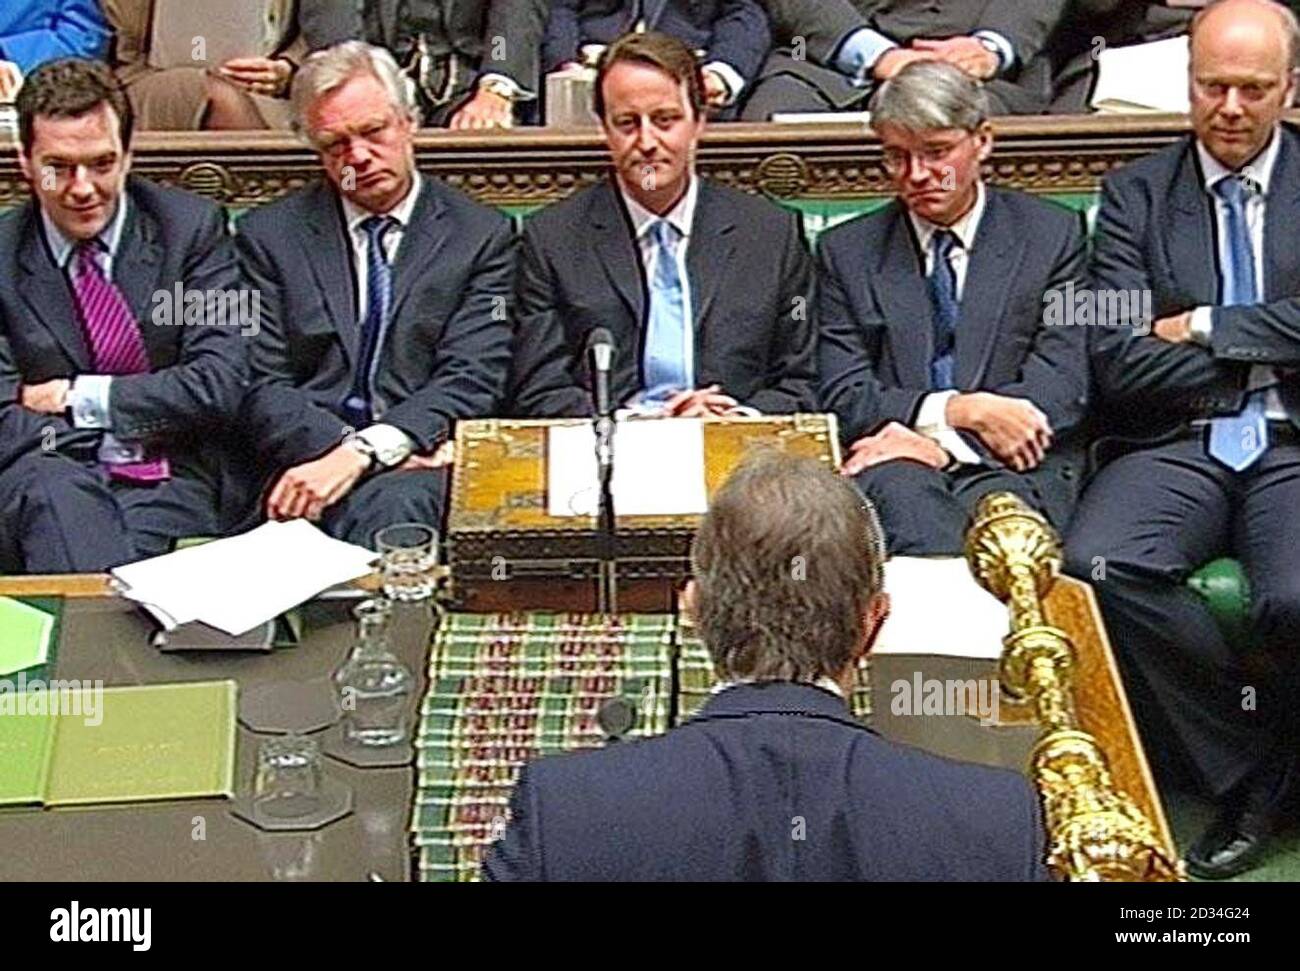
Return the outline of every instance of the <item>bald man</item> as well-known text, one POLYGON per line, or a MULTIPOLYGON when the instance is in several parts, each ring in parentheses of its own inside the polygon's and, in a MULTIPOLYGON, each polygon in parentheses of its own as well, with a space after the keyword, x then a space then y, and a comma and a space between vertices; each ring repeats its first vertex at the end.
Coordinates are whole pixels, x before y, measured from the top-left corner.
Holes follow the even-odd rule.
POLYGON ((1097 452, 1105 462, 1083 494, 1067 543, 1068 570, 1094 583, 1145 739, 1159 770, 1183 757, 1221 807, 1217 819, 1186 854, 1188 869, 1199 878, 1225 878, 1252 868, 1264 857, 1296 770, 1297 635, 1300 629, 1300 329, 1300 132, 1279 120, 1294 96, 1299 28, 1293 13, 1268 0, 1219 0, 1193 20, 1189 88, 1194 135, 1105 179, 1092 266, 1095 286, 1104 291, 1149 294, 1153 320, 1105 313, 1092 348, 1097 401, 1105 434, 1097 452), (1247 643, 1229 643, 1200 597, 1184 586, 1189 574, 1206 562, 1227 554, 1240 558, 1250 578, 1252 635, 1247 643))

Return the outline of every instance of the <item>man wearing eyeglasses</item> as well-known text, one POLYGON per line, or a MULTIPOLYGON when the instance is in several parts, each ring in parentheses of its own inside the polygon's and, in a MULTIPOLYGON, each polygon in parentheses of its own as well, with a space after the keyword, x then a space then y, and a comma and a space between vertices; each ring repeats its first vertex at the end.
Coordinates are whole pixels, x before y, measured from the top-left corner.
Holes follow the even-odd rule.
POLYGON ((1295 96, 1300 24, 1288 9, 1265 0, 1222 0, 1200 11, 1192 22, 1189 89, 1193 135, 1106 178, 1095 236, 1093 275, 1097 286, 1150 292, 1151 316, 1107 314, 1093 349, 1103 463, 1087 487, 1066 544, 1067 571, 1092 582, 1129 687, 1148 751, 1160 753, 1158 771, 1185 764, 1192 783, 1217 800, 1219 815, 1185 855, 1189 871, 1200 878, 1227 878, 1260 864, 1278 827, 1295 813, 1286 804, 1297 770, 1297 641, 1300 625, 1300 202, 1300 131, 1280 120, 1295 96), (1184 584, 1191 571, 1227 554, 1240 559, 1250 580, 1251 643, 1231 643, 1202 599, 1184 584))
POLYGON ((309 518, 337 537, 368 546, 379 528, 401 521, 440 526, 445 488, 442 446, 458 418, 493 414, 508 372, 514 236, 507 218, 416 170, 413 138, 418 119, 407 87, 390 53, 352 40, 309 56, 295 79, 291 102, 296 125, 319 152, 326 179, 242 218, 236 243, 247 280, 262 296, 262 328, 251 346, 252 388, 245 412, 249 440, 256 444, 267 480, 261 508, 268 519, 309 518))
POLYGON ((1077 431, 1086 405, 1088 384, 1085 331, 1044 317, 1048 296, 1084 291, 1085 241, 1081 217, 1027 195, 983 185, 980 170, 993 146, 981 84, 948 63, 924 62, 910 65, 882 85, 872 101, 873 122, 897 196, 888 207, 829 230, 820 241, 817 313, 822 404, 837 414, 846 456, 841 469, 879 506, 890 551, 910 555, 958 553, 974 503, 988 492, 1010 490, 1044 512, 1061 529, 1067 523, 1079 480, 1081 452, 1077 431))

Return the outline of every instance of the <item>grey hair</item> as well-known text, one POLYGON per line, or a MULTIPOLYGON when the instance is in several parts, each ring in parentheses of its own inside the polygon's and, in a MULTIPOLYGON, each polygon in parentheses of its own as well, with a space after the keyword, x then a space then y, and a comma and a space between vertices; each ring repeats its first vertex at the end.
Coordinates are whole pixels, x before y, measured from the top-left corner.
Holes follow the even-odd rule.
POLYGON ((312 103, 357 75, 368 74, 377 79, 387 92, 390 104, 400 117, 409 117, 419 126, 420 118, 411 80, 403 73, 388 50, 357 40, 349 40, 315 52, 308 56, 295 75, 291 90, 291 118, 294 131, 306 136, 306 114, 312 103))
POLYGON ((861 496, 853 484, 816 461, 764 449, 745 459, 715 494, 691 547, 696 593, 692 614, 719 677, 727 679, 811 681, 823 676, 836 677, 851 663, 866 634, 864 619, 871 601, 883 588, 884 537, 873 505, 861 496))
POLYGON ((871 124, 891 123, 910 131, 925 131, 945 129, 961 129, 974 132, 989 118, 990 110, 988 98, 981 83, 957 67, 941 61, 928 60, 911 63, 880 85, 869 103, 871 124))
MULTIPOLYGON (((1292 9, 1274 0, 1256 0, 1260 5, 1269 9, 1282 20, 1287 43, 1289 69, 1293 71, 1300 69, 1300 20, 1292 9)), ((1189 40, 1194 36, 1196 31, 1206 17, 1229 0, 1214 0, 1194 14, 1188 29, 1189 40)))

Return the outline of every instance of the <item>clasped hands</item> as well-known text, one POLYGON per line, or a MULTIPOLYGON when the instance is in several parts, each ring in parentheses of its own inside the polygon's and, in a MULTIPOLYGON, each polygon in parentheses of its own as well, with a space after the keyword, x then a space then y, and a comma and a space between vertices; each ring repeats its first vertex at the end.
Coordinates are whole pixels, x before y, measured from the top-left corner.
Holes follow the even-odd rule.
MULTIPOLYGON (((268 494, 265 505, 267 519, 286 520, 301 518, 318 521, 326 509, 340 501, 352 490, 370 466, 370 458, 348 444, 340 444, 324 455, 314 460, 289 468, 279 476, 268 494)), ((412 454, 401 464, 390 470, 396 472, 436 469, 451 464, 454 458, 454 444, 447 440, 431 455, 412 454)))
MULTIPOLYGON (((946 404, 945 419, 951 428, 973 433, 994 456, 1017 472, 1029 472, 1041 463, 1052 441, 1052 431, 1046 415, 1029 400, 987 392, 972 392, 953 396, 946 404)), ((861 438, 850 445, 849 454, 839 469, 842 474, 851 476, 873 466, 892 460, 911 460, 936 469, 944 469, 951 461, 950 454, 934 440, 898 422, 890 422, 878 432, 861 438)))
POLYGON ((910 63, 923 60, 940 60, 954 65, 978 80, 987 80, 996 74, 1000 65, 999 57, 973 36, 956 36, 942 39, 916 39, 907 47, 892 48, 878 58, 872 70, 873 77, 877 80, 886 80, 891 78, 910 63))

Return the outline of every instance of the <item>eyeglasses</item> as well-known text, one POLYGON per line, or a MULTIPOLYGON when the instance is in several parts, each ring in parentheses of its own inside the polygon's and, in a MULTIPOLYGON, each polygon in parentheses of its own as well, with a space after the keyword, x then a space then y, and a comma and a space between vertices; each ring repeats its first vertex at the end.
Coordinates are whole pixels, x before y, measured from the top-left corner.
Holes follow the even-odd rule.
POLYGON ((926 169, 935 169, 950 158, 954 153, 972 134, 968 132, 948 146, 928 146, 916 152, 895 148, 886 148, 883 152, 883 165, 890 174, 898 174, 906 171, 910 168, 912 159, 916 158, 926 169))

